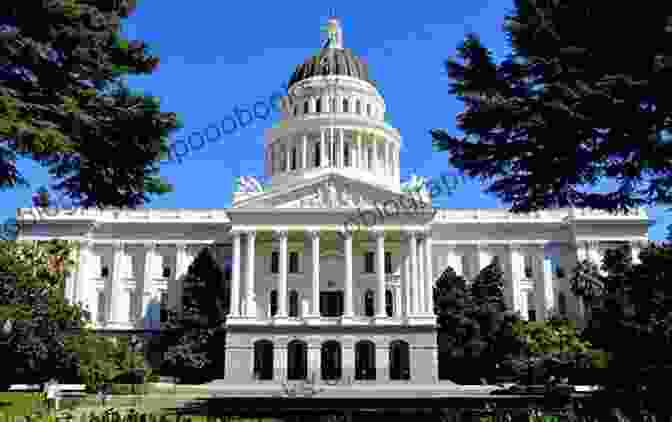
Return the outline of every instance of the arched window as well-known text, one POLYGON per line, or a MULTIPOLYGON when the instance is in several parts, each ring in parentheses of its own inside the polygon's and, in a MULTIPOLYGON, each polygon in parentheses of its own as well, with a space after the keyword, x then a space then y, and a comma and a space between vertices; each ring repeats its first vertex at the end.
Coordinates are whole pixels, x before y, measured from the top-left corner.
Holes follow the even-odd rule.
POLYGON ((307 346, 305 342, 298 340, 293 340, 288 345, 287 365, 288 371, 288 380, 302 380, 307 378, 307 346))
POLYGON ((257 379, 264 380, 273 380, 273 343, 268 340, 259 340, 254 343, 254 374, 257 379))
POLYGON ((349 104, 347 99, 343 99, 343 110, 341 110, 345 113, 349 112, 349 104))
POLYGON ((391 290, 387 289, 385 293, 386 311, 387 317, 392 316, 393 312, 393 295, 391 290))
POLYGON ((304 114, 308 114, 309 112, 309 103, 310 102, 306 101, 304 103, 304 114))
POLYGON ((409 345, 405 341, 397 340, 390 344, 390 354, 389 358, 390 366, 390 380, 410 380, 410 370, 409 345))
POLYGON ((291 290, 289 294, 289 317, 298 317, 299 303, 299 296, 296 290, 291 290))
POLYGON ((270 293, 270 314, 271 316, 275 316, 277 312, 278 308, 278 294, 276 290, 272 290, 270 293))
POLYGON ((357 114, 361 114, 362 112, 361 101, 359 100, 357 100, 356 105, 356 112, 357 114))
POLYGON ((358 342, 355 346, 355 379, 360 380, 376 380, 375 352, 375 346, 373 342, 366 340, 358 342))
POLYGON ((322 103, 321 98, 318 98, 316 101, 316 113, 321 113, 322 111, 322 103))
POLYGON ((563 291, 558 294, 558 310, 561 315, 566 315, 567 311, 567 301, 566 296, 563 291))
POLYGON ((374 315, 374 294, 372 290, 369 289, 365 292, 364 299, 365 316, 369 317, 373 317, 374 315))
POLYGON ((341 346, 337 341, 329 340, 322 344, 321 351, 321 374, 323 380, 337 380, 341 378, 342 370, 342 365, 341 346))

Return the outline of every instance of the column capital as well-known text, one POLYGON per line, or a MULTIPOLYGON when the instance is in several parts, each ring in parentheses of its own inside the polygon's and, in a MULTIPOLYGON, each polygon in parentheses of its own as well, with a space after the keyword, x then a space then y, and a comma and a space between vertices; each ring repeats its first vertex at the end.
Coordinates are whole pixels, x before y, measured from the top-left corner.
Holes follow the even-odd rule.
POLYGON ((256 228, 250 228, 245 230, 245 233, 249 238, 254 239, 256 236, 257 231, 256 228))
POLYGON ((349 230, 344 227, 341 227, 336 230, 341 234, 341 236, 344 238, 348 239, 352 238, 352 230, 349 230))
POLYGON ((125 247, 125 243, 123 241, 119 240, 115 240, 112 242, 112 246, 115 251, 121 250, 125 247))
POLYGON ((187 250, 188 246, 186 243, 178 243, 180 244, 176 244, 176 250, 183 252, 187 250))
POLYGON ((143 242, 142 245, 145 249, 151 249, 153 250, 157 248, 158 243, 155 241, 150 241, 148 242, 143 242))
POLYGON ((229 232, 232 236, 237 237, 246 232, 246 229, 241 227, 232 227, 229 232))
POLYGON ((413 228, 404 228, 406 229, 402 229, 402 234, 406 240, 413 239, 417 239, 418 237, 418 230, 413 228))
POLYGON ((375 238, 377 238, 384 237, 385 233, 385 231, 383 227, 374 227, 369 229, 369 233, 375 238))
POLYGON ((274 236, 281 239, 289 237, 288 236, 288 229, 285 227, 274 227, 272 230, 274 236))
POLYGON ((321 237, 320 236, 320 229, 318 228, 310 228, 305 230, 306 235, 312 239, 321 237))

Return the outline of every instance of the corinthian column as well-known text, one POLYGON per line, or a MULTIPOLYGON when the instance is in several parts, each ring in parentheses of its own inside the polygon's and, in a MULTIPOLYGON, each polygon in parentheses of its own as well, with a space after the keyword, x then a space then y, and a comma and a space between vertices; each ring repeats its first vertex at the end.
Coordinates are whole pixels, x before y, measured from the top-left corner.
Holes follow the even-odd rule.
POLYGON ((232 266, 231 295, 229 317, 240 317, 240 291, 241 249, 241 244, 240 240, 241 234, 241 230, 232 230, 233 255, 232 260, 232 266))
POLYGON ((353 311, 353 279, 352 250, 352 232, 348 230, 342 230, 343 240, 344 238, 345 262, 345 289, 344 293, 345 298, 344 309, 344 318, 352 318, 354 314, 353 311))
POLYGON ((425 270, 426 274, 425 295, 425 313, 434 314, 433 303, 433 293, 434 275, 433 270, 432 247, 431 229, 427 230, 425 238, 425 270))
POLYGON ((417 244, 416 232, 410 231, 408 236, 410 255, 410 282, 411 310, 410 314, 415 315, 418 311, 419 305, 417 284, 416 282, 418 278, 418 267, 417 244))
POLYGON ((373 230, 372 232, 376 240, 376 255, 377 265, 376 272, 377 278, 376 301, 376 316, 383 319, 386 315, 385 308, 385 267, 384 244, 384 231, 382 228, 373 230))
POLYGON ((278 298, 279 300, 277 318, 287 318, 288 315, 287 310, 287 281, 288 259, 288 231, 285 229, 275 229, 274 232, 278 238, 280 243, 280 254, 278 286, 278 298))
POLYGON ((256 318, 257 313, 255 295, 255 282, 254 284, 255 272, 254 264, 255 258, 255 253, 256 233, 253 229, 247 232, 247 257, 246 266, 247 271, 246 276, 247 276, 246 283, 246 316, 249 318, 256 318))
POLYGON ((311 291, 312 295, 312 313, 311 317, 318 318, 320 315, 320 264, 319 260, 320 256, 320 233, 318 229, 307 231, 311 239, 312 265, 312 287, 311 291))

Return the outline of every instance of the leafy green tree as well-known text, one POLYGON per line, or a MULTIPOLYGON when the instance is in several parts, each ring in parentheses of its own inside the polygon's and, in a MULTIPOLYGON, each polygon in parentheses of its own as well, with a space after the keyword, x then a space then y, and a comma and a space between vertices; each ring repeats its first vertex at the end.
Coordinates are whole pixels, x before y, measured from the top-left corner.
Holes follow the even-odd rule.
POLYGON ((657 203, 669 203, 672 198, 672 102, 666 88, 672 83, 672 7, 668 2, 660 7, 633 7, 629 2, 611 3, 560 0, 514 0, 514 7, 504 27, 512 52, 501 61, 495 59, 476 34, 468 34, 457 50, 457 57, 446 61, 451 93, 464 102, 465 110, 456 116, 456 125, 464 135, 454 136, 444 129, 431 130, 436 150, 449 152, 449 163, 465 174, 486 183, 486 190, 521 212, 556 207, 573 206, 612 210, 657 203), (627 60, 615 53, 614 46, 637 46, 627 49, 627 60), (609 24, 596 29, 596 20, 601 16, 609 16, 609 24), (612 182, 597 191, 593 189, 601 182, 612 182))
POLYGON ((0 131, 0 188, 27 186, 28 182, 15 166, 18 158, 29 158, 46 167, 57 183, 53 187, 70 198, 75 204, 83 206, 139 206, 149 200, 149 195, 168 192, 173 188, 158 176, 160 157, 168 152, 168 134, 180 126, 174 113, 160 112, 158 98, 130 90, 123 78, 127 75, 151 74, 158 66, 158 58, 149 54, 147 45, 141 40, 127 41, 120 36, 121 24, 135 9, 135 0, 107 0, 103 1, 77 0, 6 0, 0 3, 0 131))
POLYGON ((89 315, 77 305, 73 305, 64 300, 63 288, 65 279, 73 263, 70 255, 75 246, 64 241, 34 242, 22 242, 0 241, 0 312, 0 320, 13 322, 12 330, 5 342, 0 345, 0 358, 3 363, 2 382, 9 384, 18 382, 23 383, 42 383, 53 377, 63 381, 78 380, 79 357, 76 352, 67 346, 69 335, 84 328, 89 315))
POLYGON ((182 310, 170 310, 164 333, 160 339, 160 347, 166 350, 161 373, 172 373, 183 379, 198 382, 222 376, 224 370, 223 361, 225 342, 225 333, 224 326, 229 307, 229 290, 224 271, 219 266, 209 249, 204 249, 193 261, 183 282, 184 290, 182 310))
POLYGON ((518 318, 517 314, 507 311, 503 295, 502 272, 499 267, 499 262, 494 259, 493 263, 484 268, 469 287, 464 278, 457 275, 451 267, 447 268, 437 281, 434 293, 439 331, 438 335, 439 353, 439 375, 441 379, 449 379, 462 383, 475 383, 482 379, 493 379, 502 372, 498 368, 506 366, 520 357, 523 345, 522 340, 514 333, 514 325, 518 318))
POLYGON ((577 267, 571 280, 574 293, 588 298, 591 311, 591 317, 585 334, 593 345, 608 351, 608 368, 611 375, 605 383, 610 392, 619 393, 619 404, 625 414, 632 418, 638 417, 639 409, 644 408, 657 412, 669 411, 666 395, 672 364, 670 352, 672 345, 672 288, 669 283, 672 269, 672 244, 650 244, 639 255, 641 263, 633 264, 631 255, 626 248, 606 251, 601 267, 602 273, 594 266, 583 264, 577 267))

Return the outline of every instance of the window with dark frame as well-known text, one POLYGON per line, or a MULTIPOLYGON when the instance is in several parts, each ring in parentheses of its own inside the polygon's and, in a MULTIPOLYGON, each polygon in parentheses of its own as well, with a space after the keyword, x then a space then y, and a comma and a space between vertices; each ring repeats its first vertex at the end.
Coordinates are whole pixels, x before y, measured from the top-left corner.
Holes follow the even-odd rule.
POLYGON ((278 295, 276 290, 272 290, 270 293, 270 315, 274 317, 277 313, 278 307, 278 295))
POLYGON ((279 252, 277 251, 273 251, 271 255, 271 273, 275 274, 279 273, 279 252))
POLYGON ((392 267, 392 256, 391 252, 385 252, 385 272, 386 274, 390 274, 393 272, 392 267))
POLYGON ((294 147, 292 148, 291 161, 291 170, 296 170, 297 166, 297 151, 296 147, 294 147))
POLYGON ((289 255, 289 273, 299 273, 299 253, 297 252, 290 252, 289 255))
POLYGON ((375 256, 374 252, 366 252, 365 257, 365 263, 364 272, 369 274, 375 272, 375 256))

